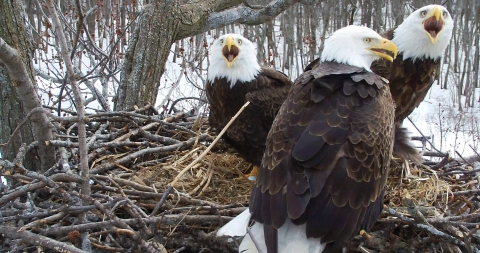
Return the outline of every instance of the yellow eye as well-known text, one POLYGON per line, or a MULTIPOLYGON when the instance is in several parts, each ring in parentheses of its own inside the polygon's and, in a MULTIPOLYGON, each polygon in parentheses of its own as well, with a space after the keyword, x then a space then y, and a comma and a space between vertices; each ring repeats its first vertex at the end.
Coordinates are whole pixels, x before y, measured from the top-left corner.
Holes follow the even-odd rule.
POLYGON ((427 15, 427 11, 421 11, 420 13, 422 17, 425 17, 427 15))
POLYGON ((448 17, 448 12, 444 11, 443 12, 443 16, 444 18, 448 17))
POLYGON ((219 40, 220 44, 223 44, 225 42, 223 41, 225 40, 221 39, 219 40))
POLYGON ((364 42, 369 43, 371 43, 372 39, 370 38, 364 38, 364 42))
POLYGON ((238 44, 241 45, 242 44, 242 40, 240 39, 238 39, 238 44))

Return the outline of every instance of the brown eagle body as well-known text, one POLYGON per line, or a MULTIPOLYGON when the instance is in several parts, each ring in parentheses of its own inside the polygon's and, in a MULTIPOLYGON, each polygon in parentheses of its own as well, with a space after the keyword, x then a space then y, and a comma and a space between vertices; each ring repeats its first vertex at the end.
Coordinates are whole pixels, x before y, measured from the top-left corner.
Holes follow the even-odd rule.
MULTIPOLYGON (((418 59, 413 62, 411 58, 403 60, 403 55, 400 51, 398 55, 392 62, 382 59, 377 60, 372 63, 371 70, 375 73, 389 80, 389 85, 391 94, 396 106, 395 113, 395 122, 402 123, 424 99, 429 90, 434 82, 438 77, 441 59, 418 59)), ((307 71, 316 68, 320 62, 319 58, 310 63, 304 70, 307 71)), ((392 29, 380 35, 385 38, 391 40, 393 39, 393 33, 394 29, 392 29)))
MULTIPOLYGON (((397 58, 391 62, 384 59, 380 59, 373 62, 370 68, 374 73, 383 77, 389 81, 390 91, 396 107, 395 112, 395 122, 401 123, 418 107, 425 97, 440 72, 440 67, 441 59, 429 59, 424 58, 413 61, 409 58, 404 60, 402 52, 399 52, 397 58)), ((304 70, 307 71, 316 68, 321 63, 319 58, 310 63, 304 70)), ((393 39, 393 31, 396 29, 391 29, 382 34, 382 37, 391 40, 393 39)))
MULTIPOLYGON (((401 51, 395 60, 391 62, 381 59, 373 62, 371 68, 372 71, 381 76, 389 80, 389 84, 392 97, 396 104, 395 119, 396 122, 402 123, 424 99, 429 90, 434 82, 438 77, 441 60, 440 58, 436 59, 427 58, 417 59, 414 62, 411 58, 405 59, 401 51)), ((391 29, 380 35, 392 41, 394 29, 391 29)))
POLYGON ((225 78, 217 78, 212 82, 208 81, 206 87, 206 92, 207 98, 210 104, 209 123, 219 133, 231 119, 246 102, 250 100, 250 104, 245 109, 227 130, 223 137, 226 142, 234 148, 243 159, 252 164, 259 166, 262 158, 268 133, 279 109, 286 98, 293 83, 283 73, 271 68, 262 68, 259 74, 252 80, 248 82, 243 82, 239 81, 230 89, 230 82, 225 78))
POLYGON ((369 228, 377 219, 383 207, 383 198, 394 141, 394 107, 388 86, 381 77, 362 68, 331 62, 324 62, 309 71, 304 72, 296 81, 287 99, 281 108, 269 134, 259 176, 252 193, 249 208, 254 220, 263 224, 268 252, 277 252, 276 231, 289 219, 296 225, 306 224, 306 237, 321 238, 321 243, 329 243, 326 249, 335 250, 345 241, 357 234, 360 228, 369 228))

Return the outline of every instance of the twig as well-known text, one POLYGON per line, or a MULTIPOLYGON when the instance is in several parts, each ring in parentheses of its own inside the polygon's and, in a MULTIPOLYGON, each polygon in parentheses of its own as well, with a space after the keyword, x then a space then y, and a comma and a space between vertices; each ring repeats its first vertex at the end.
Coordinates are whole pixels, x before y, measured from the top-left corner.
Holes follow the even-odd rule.
MULTIPOLYGON (((201 136, 195 137, 190 138, 189 140, 172 145, 163 147, 159 147, 144 149, 140 150, 115 161, 115 163, 122 164, 126 163, 136 158, 149 154, 154 154, 162 152, 170 151, 174 151, 182 148, 186 148, 192 146, 194 142, 198 139, 198 141, 205 141, 210 137, 206 134, 202 134, 201 136)), ((115 167, 116 165, 113 163, 105 163, 91 170, 91 174, 99 174, 115 167)))
POLYGON ((167 198, 169 194, 172 189, 172 186, 170 185, 168 185, 162 197, 158 203, 156 205, 154 209, 150 215, 151 216, 157 215, 156 214, 167 198))
POLYGON ((408 119, 411 123, 422 136, 431 146, 434 149, 439 153, 443 153, 442 154, 444 153, 442 152, 436 148, 433 144, 420 130, 414 123, 410 118, 411 117, 407 117, 408 119))
POLYGON ((463 158, 459 152, 455 150, 455 153, 466 163, 472 167, 473 167, 473 165, 467 161, 467 160, 463 158))
POLYGON ((449 242, 454 243, 458 245, 465 246, 465 243, 452 236, 440 231, 434 227, 429 225, 416 223, 412 220, 399 213, 398 213, 393 209, 389 207, 386 207, 388 212, 392 215, 411 225, 426 231, 443 239, 449 242))
MULTIPOLYGON (((74 95, 74 99, 78 116, 78 120, 77 125, 78 129, 79 143, 80 174, 83 180, 81 183, 82 201, 82 205, 89 205, 89 199, 82 196, 90 196, 89 171, 88 161, 87 136, 85 122, 85 110, 80 89, 76 79, 77 77, 74 70, 72 62, 69 56, 69 52, 63 28, 54 6, 53 0, 46 0, 46 1, 55 30, 57 42, 60 46, 60 53, 67 70, 69 82, 74 95)), ((85 222, 85 215, 80 215, 80 222, 85 222)))
POLYGON ((40 246, 56 251, 64 252, 81 253, 87 253, 87 252, 77 248, 75 246, 52 239, 45 236, 36 234, 28 231, 20 231, 16 228, 0 225, 0 234, 7 238, 14 239, 20 239, 28 242, 31 244, 40 246))
POLYGON ((205 151, 191 163, 180 172, 170 184, 173 188, 175 185, 182 175, 190 169, 209 152, 223 135, 230 126, 245 108, 249 105, 250 101, 247 101, 232 118, 228 123, 222 130, 215 139, 205 151))

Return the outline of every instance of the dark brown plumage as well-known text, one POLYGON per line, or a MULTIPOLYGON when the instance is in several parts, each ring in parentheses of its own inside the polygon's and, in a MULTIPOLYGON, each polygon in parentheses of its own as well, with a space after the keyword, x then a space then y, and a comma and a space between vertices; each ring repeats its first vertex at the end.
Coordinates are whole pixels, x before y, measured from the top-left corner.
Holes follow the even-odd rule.
MULTIPOLYGON (((386 31, 381 36, 394 42, 398 48, 398 56, 391 62, 384 59, 380 59, 373 62, 370 68, 375 73, 389 80, 390 91, 394 100, 396 105, 395 122, 402 123, 424 99, 435 80, 437 80, 440 72, 441 59, 451 39, 453 26, 453 20, 445 7, 440 5, 427 5, 412 12, 399 26, 386 31)), ((319 58, 308 65, 305 70, 311 69, 318 65, 319 58)))
MULTIPOLYGON (((334 251, 362 228, 368 228, 375 222, 383 207, 382 202, 394 138, 394 106, 388 87, 382 78, 362 68, 331 62, 325 62, 313 69, 302 74, 295 83, 287 99, 280 110, 270 132, 258 179, 253 190, 249 208, 254 220, 263 224, 266 234, 274 233, 290 218, 295 225, 306 224, 306 237, 322 238, 322 243, 330 243, 326 248, 334 251)), ((266 240, 267 248, 272 249, 276 243, 275 240, 266 240)))
MULTIPOLYGON (((373 62, 371 68, 372 71, 381 76, 389 80, 389 84, 392 97, 396 104, 395 119, 396 122, 402 123, 424 99, 427 93, 436 79, 438 79, 440 69, 441 59, 421 58, 414 61, 411 58, 405 59, 403 53, 399 51, 399 54, 393 62, 386 61, 382 59, 373 62)), ((394 29, 391 29, 380 35, 392 41, 394 29)))
POLYGON ((260 73, 252 81, 246 82, 239 81, 230 89, 230 83, 225 77, 221 78, 217 78, 212 82, 208 81, 206 87, 206 93, 210 106, 209 121, 210 125, 220 132, 230 120, 247 101, 250 101, 250 105, 245 109, 228 129, 223 137, 226 142, 238 151, 239 155, 248 162, 253 164, 259 166, 263 155, 266 139, 276 115, 287 95, 292 83, 284 74, 274 69, 268 68, 262 68, 260 73))
MULTIPOLYGON (((375 73, 389 80, 389 85, 391 94, 396 106, 395 115, 395 122, 402 123, 424 99, 428 91, 434 82, 438 78, 440 63, 440 59, 434 60, 430 58, 417 59, 414 63, 411 59, 403 59, 403 54, 400 52, 393 62, 382 59, 377 60, 372 63, 371 70, 375 73)), ((315 68, 320 64, 320 59, 318 58, 307 65, 304 72, 315 68)), ((393 40, 393 28, 381 34, 385 39, 393 40)))

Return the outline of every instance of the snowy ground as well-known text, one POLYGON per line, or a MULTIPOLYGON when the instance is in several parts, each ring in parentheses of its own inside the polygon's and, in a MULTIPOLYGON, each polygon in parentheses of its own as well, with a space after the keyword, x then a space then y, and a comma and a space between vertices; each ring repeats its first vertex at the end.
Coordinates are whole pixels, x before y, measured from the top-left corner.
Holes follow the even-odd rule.
MULTIPOLYGON (((434 146, 444 152, 449 152, 453 157, 457 157, 455 151, 459 152, 462 156, 476 155, 470 145, 476 150, 479 144, 479 129, 478 125, 480 116, 480 111, 478 107, 470 108, 464 108, 465 112, 460 112, 457 108, 453 106, 452 97, 456 92, 449 89, 440 89, 439 85, 434 84, 425 99, 420 105, 409 117, 425 136, 429 136, 433 135, 434 146)), ((412 124, 408 120, 404 120, 404 125, 416 136, 421 135, 412 124)))

